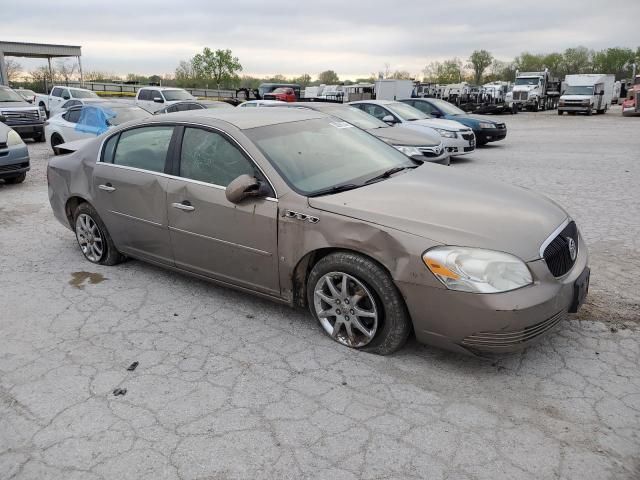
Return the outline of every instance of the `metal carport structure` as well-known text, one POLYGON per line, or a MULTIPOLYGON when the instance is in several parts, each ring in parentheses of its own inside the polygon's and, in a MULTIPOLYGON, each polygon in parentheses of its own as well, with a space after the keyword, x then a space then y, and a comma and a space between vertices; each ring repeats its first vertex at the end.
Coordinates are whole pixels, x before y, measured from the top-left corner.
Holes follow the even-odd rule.
POLYGON ((51 59, 63 57, 77 57, 81 84, 83 80, 81 57, 81 47, 77 46, 48 44, 44 44, 20 42, 14 42, 0 41, 0 85, 8 85, 8 81, 5 60, 5 56, 36 58, 46 58, 48 61, 50 75, 52 72, 51 59))

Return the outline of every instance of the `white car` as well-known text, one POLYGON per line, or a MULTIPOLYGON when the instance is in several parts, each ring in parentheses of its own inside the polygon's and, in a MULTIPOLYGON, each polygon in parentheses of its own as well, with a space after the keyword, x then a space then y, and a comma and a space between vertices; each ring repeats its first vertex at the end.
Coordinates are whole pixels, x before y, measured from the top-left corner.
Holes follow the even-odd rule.
POLYGON ((124 122, 146 118, 152 116, 149 112, 126 101, 105 101, 85 105, 75 106, 50 118, 45 124, 45 135, 55 155, 59 153, 58 147, 62 144, 88 138, 93 138, 124 122))
POLYGON ((279 100, 249 100, 251 101, 246 101, 238 105, 238 107, 244 107, 242 108, 253 107, 259 107, 270 106, 276 104, 285 104, 287 103, 279 100))
POLYGON ((472 129, 456 121, 434 118, 411 106, 398 101, 382 100, 366 100, 349 103, 388 124, 423 132, 427 129, 430 134, 435 130, 441 137, 447 151, 452 156, 459 156, 475 151, 476 140, 472 129))
POLYGON ((136 97, 135 104, 151 113, 178 102, 187 101, 195 101, 197 99, 185 90, 181 88, 167 87, 143 87, 138 90, 136 97))

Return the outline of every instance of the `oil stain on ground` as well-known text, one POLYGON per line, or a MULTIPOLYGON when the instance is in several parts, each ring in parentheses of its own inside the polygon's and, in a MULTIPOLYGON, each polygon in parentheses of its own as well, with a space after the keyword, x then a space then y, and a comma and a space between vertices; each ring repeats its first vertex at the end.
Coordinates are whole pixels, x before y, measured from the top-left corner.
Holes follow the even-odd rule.
POLYGON ((92 284, 98 284, 102 282, 107 279, 101 274, 83 271, 78 272, 72 272, 72 279, 68 283, 76 288, 80 289, 84 289, 84 287, 87 283, 92 284))

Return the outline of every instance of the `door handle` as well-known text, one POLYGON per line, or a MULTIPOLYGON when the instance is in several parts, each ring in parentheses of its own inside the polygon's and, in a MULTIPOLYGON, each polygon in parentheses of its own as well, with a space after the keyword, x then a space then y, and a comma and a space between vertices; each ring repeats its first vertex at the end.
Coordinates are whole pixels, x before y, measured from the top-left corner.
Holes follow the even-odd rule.
POLYGON ((195 210, 195 207, 191 205, 191 203, 187 200, 184 201, 180 203, 172 203, 172 207, 185 211, 191 211, 195 210))
POLYGON ((110 184, 112 183, 109 183, 105 184, 101 184, 99 185, 99 189, 109 192, 112 192, 116 190, 117 189, 110 184))

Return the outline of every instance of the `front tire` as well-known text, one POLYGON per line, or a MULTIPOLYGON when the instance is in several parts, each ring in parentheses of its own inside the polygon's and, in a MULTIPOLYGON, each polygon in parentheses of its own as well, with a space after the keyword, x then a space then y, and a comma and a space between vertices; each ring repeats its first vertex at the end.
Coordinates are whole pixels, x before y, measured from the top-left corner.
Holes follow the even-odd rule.
POLYGON ((328 255, 315 264, 310 273, 307 283, 307 299, 311 311, 322 327, 325 333, 342 345, 382 355, 393 353, 403 346, 411 332, 411 322, 403 299, 389 274, 379 265, 367 257, 349 252, 337 252, 328 255))
POLYGON ((125 258, 116 248, 104 224, 95 210, 89 203, 81 203, 76 209, 74 213, 74 230, 78 244, 85 258, 92 263, 111 266, 122 262, 125 258))
POLYGON ((26 172, 25 172, 13 177, 5 178, 5 182, 8 184, 19 184, 23 182, 26 178, 26 172))

